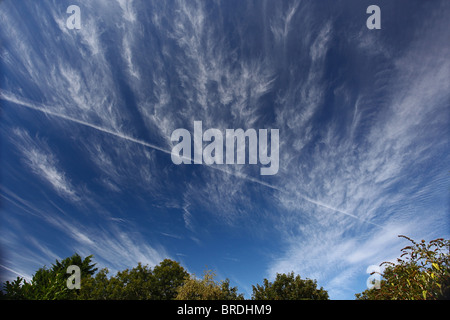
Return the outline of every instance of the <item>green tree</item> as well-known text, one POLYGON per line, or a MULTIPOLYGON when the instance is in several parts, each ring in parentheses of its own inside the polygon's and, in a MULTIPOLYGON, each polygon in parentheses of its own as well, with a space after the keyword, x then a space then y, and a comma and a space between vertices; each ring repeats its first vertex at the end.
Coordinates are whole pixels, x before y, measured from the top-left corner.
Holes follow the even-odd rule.
POLYGON ((174 299, 177 295, 177 290, 189 277, 188 272, 177 262, 173 261, 169 259, 164 259, 159 265, 154 267, 153 271, 154 281, 153 285, 154 289, 153 294, 154 299, 161 300, 169 300, 174 299))
POLYGON ((293 272, 286 274, 281 274, 277 273, 275 281, 273 283, 266 279, 263 280, 263 285, 252 286, 253 290, 252 299, 255 300, 329 300, 328 293, 322 287, 318 289, 316 280, 306 279, 301 279, 299 275, 295 276, 293 272))
POLYGON ((5 293, 3 298, 8 299, 48 300, 63 299, 75 299, 79 293, 79 290, 71 290, 67 288, 67 279, 71 276, 67 272, 67 268, 71 265, 76 265, 80 267, 81 275, 81 281, 85 278, 91 277, 97 270, 92 263, 92 255, 82 259, 78 254, 74 254, 73 256, 66 258, 61 261, 56 260, 50 269, 45 267, 39 269, 33 276, 30 283, 20 277, 11 282, 7 281, 4 286, 5 293))
POLYGON ((442 238, 436 239, 429 242, 422 240, 418 243, 406 236, 400 235, 399 237, 405 238, 413 244, 403 248, 401 256, 397 259, 397 263, 383 262, 380 266, 386 266, 381 275, 382 277, 379 289, 374 288, 365 290, 361 293, 356 294, 356 299, 363 300, 425 300, 450 299, 450 240, 446 240, 442 238))
POLYGON ((105 268, 101 270, 93 277, 87 279, 83 282, 79 299, 102 300, 147 300, 153 298, 152 294, 153 276, 152 269, 139 263, 135 268, 118 271, 116 275, 108 278, 109 270, 105 268))
POLYGON ((215 280, 216 275, 212 270, 205 271, 202 279, 198 279, 193 276, 188 279, 182 286, 178 288, 178 293, 175 300, 244 300, 243 294, 237 294, 237 287, 230 287, 229 279, 222 281, 215 280))
POLYGON ((109 270, 107 268, 103 268, 93 277, 86 278, 82 280, 80 292, 77 298, 80 300, 105 300, 112 299, 113 286, 110 281, 108 277, 109 270))
POLYGON ((109 269, 104 268, 93 277, 87 279, 82 284, 80 299, 107 300, 170 300, 175 298, 178 289, 190 275, 186 271, 178 262, 168 259, 166 259, 152 269, 146 265, 145 266, 140 263, 135 267, 131 269, 126 269, 122 271, 118 271, 116 275, 108 278, 109 269))
POLYGON ((10 282, 11 281, 6 281, 3 287, 3 291, 1 297, 2 299, 21 300, 25 300, 29 299, 30 295, 29 290, 30 292, 30 283, 26 282, 23 278, 19 277, 16 278, 16 279, 10 282))

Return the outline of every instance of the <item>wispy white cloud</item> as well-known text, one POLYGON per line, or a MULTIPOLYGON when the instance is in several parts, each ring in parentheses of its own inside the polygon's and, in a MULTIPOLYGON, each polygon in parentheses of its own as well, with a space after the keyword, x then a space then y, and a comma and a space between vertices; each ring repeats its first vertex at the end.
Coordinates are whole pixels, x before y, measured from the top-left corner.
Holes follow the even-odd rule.
MULTIPOLYGON (((285 50, 287 42, 289 33, 292 28, 292 21, 298 9, 301 2, 300 0, 293 2, 287 9, 285 12, 277 12, 271 22, 270 27, 275 41, 282 43, 285 50)), ((281 10, 282 6, 278 7, 277 5, 277 10, 281 10)))
MULTIPOLYGON (((445 232, 445 228, 435 229, 445 218, 446 212, 433 212, 429 196, 437 200, 445 195, 439 184, 447 173, 441 171, 442 167, 431 166, 425 174, 421 168, 428 166, 441 157, 447 142, 442 135, 448 123, 442 116, 448 106, 450 80, 448 59, 449 47, 434 37, 427 36, 428 32, 433 34, 443 23, 441 18, 434 21, 434 26, 427 28, 427 32, 419 31, 409 50, 394 59, 394 70, 377 74, 376 78, 385 77, 372 89, 386 97, 377 101, 361 93, 348 114, 352 124, 347 132, 339 129, 334 120, 316 131, 322 139, 302 157, 289 156, 293 158, 286 169, 290 176, 283 176, 283 183, 291 193, 280 195, 280 228, 287 242, 286 250, 275 259, 269 269, 271 276, 276 272, 293 270, 308 277, 315 278, 333 292, 334 296, 343 293, 344 281, 348 284, 351 277, 365 272, 365 267, 397 257, 402 246, 396 235, 407 234, 416 237, 431 237, 445 232), (303 194, 322 203, 351 214, 347 216, 324 210, 319 206, 314 207, 295 194, 303 194), (425 202, 415 201, 415 208, 410 205, 412 200, 420 198, 425 202), (370 125, 365 121, 370 118, 370 125)), ((316 46, 324 51, 326 46, 316 46)), ((345 94, 345 89, 341 86, 341 93, 345 94)), ((317 78, 311 83, 318 85, 317 78)), ((351 105, 350 99, 343 99, 351 105)))
POLYGON ((132 22, 136 21, 136 12, 134 7, 133 6, 133 1, 127 0, 117 0, 117 1, 121 8, 123 12, 123 15, 124 19, 130 22, 132 22))
POLYGON ((13 144, 18 148, 22 155, 24 161, 31 171, 48 184, 61 196, 72 201, 78 201, 79 197, 76 191, 67 175, 63 170, 57 158, 46 143, 38 138, 32 139, 25 130, 16 129, 11 137, 13 144))
MULTIPOLYGON (((123 220, 112 219, 106 220, 99 225, 91 221, 81 221, 58 208, 52 205, 45 208, 30 203, 6 190, 2 190, 2 198, 7 200, 13 207, 17 205, 32 213, 33 220, 38 219, 40 224, 63 235, 61 239, 61 244, 58 248, 58 255, 46 241, 39 240, 32 235, 19 238, 4 233, 0 239, 3 247, 10 249, 4 260, 5 266, 27 275, 28 280, 32 272, 44 265, 48 266, 56 260, 61 258, 59 253, 67 251, 69 255, 76 252, 83 256, 94 254, 94 260, 102 267, 107 267, 112 271, 117 271, 135 265, 139 262, 153 266, 157 264, 165 258, 170 257, 164 248, 157 244, 150 244, 140 233, 136 231, 136 227, 128 223, 124 224, 123 220), (27 245, 24 247, 24 240, 27 245), (31 269, 34 265, 35 270, 31 269)), ((16 227, 16 231, 21 231, 22 236, 27 234, 26 227, 20 222, 16 227)), ((18 219, 13 220, 18 224, 18 219)))

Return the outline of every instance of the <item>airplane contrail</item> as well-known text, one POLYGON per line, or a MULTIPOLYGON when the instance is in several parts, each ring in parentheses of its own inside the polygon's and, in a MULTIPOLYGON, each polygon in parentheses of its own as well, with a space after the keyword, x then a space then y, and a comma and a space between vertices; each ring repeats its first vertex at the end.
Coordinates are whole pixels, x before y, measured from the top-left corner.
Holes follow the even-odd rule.
MULTIPOLYGON (((110 130, 97 125, 62 114, 48 110, 45 106, 40 106, 35 103, 19 99, 13 94, 9 92, 3 91, 0 94, 0 99, 13 103, 20 106, 44 113, 44 114, 48 115, 69 121, 100 131, 131 142, 139 144, 143 146, 157 150, 170 155, 172 154, 172 152, 156 145, 134 138, 119 132, 110 130)), ((231 171, 221 167, 205 164, 210 168, 253 182, 288 195, 290 193, 286 190, 278 187, 271 184, 249 176, 240 172, 231 171)), ((295 196, 316 205, 342 214, 373 225, 382 228, 382 226, 349 213, 305 196, 295 191, 295 196)), ((183 156, 182 159, 186 159, 193 162, 193 159, 183 156)))
MULTIPOLYGON (((170 155, 172 154, 172 152, 158 146, 129 136, 119 132, 110 130, 97 125, 62 114, 48 110, 46 107, 37 105, 37 104, 18 99, 16 96, 10 93, 6 93, 6 95, 4 90, 0 95, 0 98, 7 101, 15 104, 21 106, 44 113, 44 114, 52 116, 59 118, 89 127, 94 129, 126 140, 132 142, 157 150, 170 155)), ((226 169, 206 164, 209 167, 223 172, 229 174, 246 179, 273 189, 283 191, 277 187, 262 181, 248 176, 242 173, 238 172, 234 172, 226 169)), ((180 157, 187 160, 194 161, 190 157, 182 156, 180 157)))
POLYGON ((148 143, 144 141, 131 137, 119 132, 110 130, 75 118, 62 114, 51 111, 46 108, 38 106, 33 103, 17 99, 14 95, 10 94, 5 94, 4 90, 0 95, 2 99, 24 107, 38 111, 42 112, 42 113, 56 117, 73 122, 83 125, 114 136, 142 145, 147 147, 152 148, 165 153, 171 154, 171 152, 165 149, 153 144, 148 143))

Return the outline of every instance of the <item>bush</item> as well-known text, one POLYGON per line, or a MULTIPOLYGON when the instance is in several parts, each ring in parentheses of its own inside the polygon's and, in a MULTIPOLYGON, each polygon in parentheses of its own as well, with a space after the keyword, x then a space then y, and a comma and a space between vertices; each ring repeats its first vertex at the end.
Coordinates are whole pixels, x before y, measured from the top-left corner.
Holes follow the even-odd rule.
POLYGON ((397 263, 384 262, 379 266, 386 266, 382 274, 382 278, 379 289, 371 288, 355 295, 358 300, 425 300, 450 299, 450 240, 446 240, 441 238, 433 240, 428 243, 423 240, 418 243, 408 237, 399 235, 413 244, 403 248, 401 256, 397 259, 397 263))

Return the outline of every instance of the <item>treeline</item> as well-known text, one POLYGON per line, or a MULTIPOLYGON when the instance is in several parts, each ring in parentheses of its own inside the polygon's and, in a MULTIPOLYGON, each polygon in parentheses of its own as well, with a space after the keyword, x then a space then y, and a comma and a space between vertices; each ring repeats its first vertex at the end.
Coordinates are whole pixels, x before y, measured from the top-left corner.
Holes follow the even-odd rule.
MULTIPOLYGON (((15 281, 5 283, 2 298, 18 300, 52 300, 57 299, 74 300, 244 300, 244 295, 238 292, 237 288, 230 285, 229 279, 218 281, 214 272, 210 270, 205 271, 202 278, 198 278, 190 274, 176 261, 166 259, 153 268, 139 263, 136 267, 118 272, 111 277, 107 268, 98 270, 92 262, 92 255, 82 259, 78 254, 74 255, 61 261, 56 261, 51 268, 41 267, 33 276, 30 282, 18 277, 15 281), (67 272, 67 268, 72 265, 80 266, 80 284, 79 289, 70 289, 71 274, 67 272)), ((263 285, 254 285, 252 299, 277 299, 281 300, 294 299, 305 299, 324 300, 328 299, 328 293, 322 288, 318 289, 316 281, 301 278, 292 274, 278 274, 276 279, 273 283, 265 279, 263 285)))
MULTIPOLYGON (((200 278, 188 273, 178 262, 166 258, 153 268, 140 263, 132 269, 126 269, 110 276, 107 268, 98 270, 92 261, 93 255, 83 258, 77 254, 54 263, 50 268, 42 267, 33 276, 30 282, 20 277, 13 281, 6 281, 0 297, 4 299, 25 300, 183 300, 244 300, 244 295, 238 292, 238 288, 231 286, 229 279, 218 281, 213 271, 207 269, 200 278), (79 267, 79 280, 67 270, 70 265, 79 267)), ((450 298, 450 240, 436 239, 427 243, 423 240, 418 243, 407 237, 401 235, 413 244, 402 249, 402 253, 395 263, 382 263, 384 270, 379 276, 380 280, 375 289, 368 289, 355 295, 359 300, 429 300, 450 298)), ((252 285, 252 300, 329 300, 328 292, 321 287, 319 289, 315 280, 303 279, 291 272, 286 274, 277 274, 273 283, 265 278, 261 284, 252 285)))

